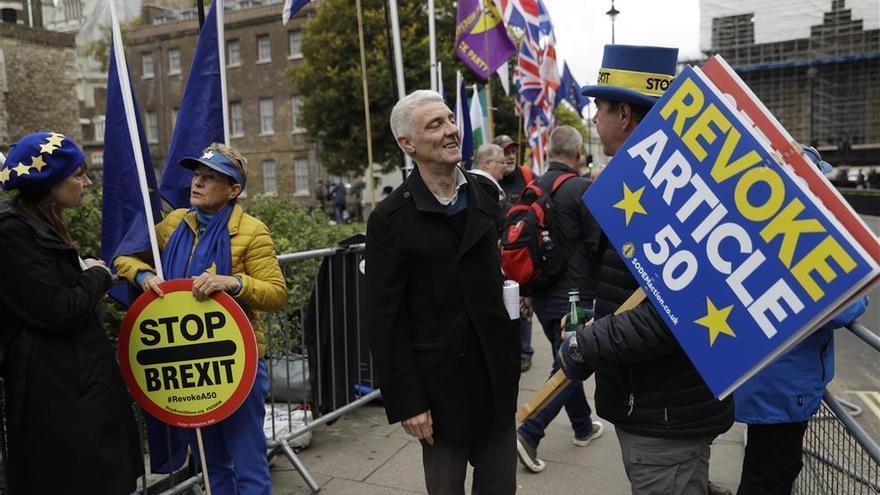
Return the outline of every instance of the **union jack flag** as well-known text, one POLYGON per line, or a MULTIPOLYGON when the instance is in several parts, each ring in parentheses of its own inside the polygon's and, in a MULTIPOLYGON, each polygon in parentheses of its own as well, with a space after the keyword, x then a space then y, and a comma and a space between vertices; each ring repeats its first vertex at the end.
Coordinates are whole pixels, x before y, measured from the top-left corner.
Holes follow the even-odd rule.
POLYGON ((533 171, 539 175, 544 171, 544 153, 549 132, 555 125, 555 111, 556 93, 560 85, 560 78, 555 47, 555 37, 548 11, 541 0, 496 0, 498 8, 503 13, 505 24, 523 31, 517 64, 514 71, 514 84, 516 89, 515 106, 517 111, 523 118, 523 127, 528 139, 532 153, 533 171))

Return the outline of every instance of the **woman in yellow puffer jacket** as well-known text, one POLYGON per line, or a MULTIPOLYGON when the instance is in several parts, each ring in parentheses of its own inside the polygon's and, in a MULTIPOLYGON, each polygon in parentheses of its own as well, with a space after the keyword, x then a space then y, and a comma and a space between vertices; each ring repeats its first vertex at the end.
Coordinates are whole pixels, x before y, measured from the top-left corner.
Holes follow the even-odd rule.
MULTIPOLYGON (((257 311, 275 311, 283 308, 287 295, 285 282, 268 229, 261 221, 243 212, 236 199, 246 184, 246 160, 231 147, 215 143, 208 147, 200 158, 183 158, 179 164, 194 171, 190 192, 191 209, 177 209, 155 226, 165 276, 169 278, 193 278, 193 296, 201 302, 219 290, 229 293, 246 311, 254 329, 260 357, 265 355, 266 339, 256 315, 257 311)), ((217 494, 271 494, 271 483, 266 456, 266 443, 263 431, 264 405, 268 392, 268 378, 264 361, 260 360, 254 385, 246 401, 230 416, 218 424, 203 428, 206 462, 213 492, 217 494)), ((153 420, 148 422, 151 444, 151 466, 162 466, 162 472, 179 467, 184 460, 187 441, 193 445, 193 452, 198 452, 191 432, 178 430, 172 435, 171 458, 167 457, 168 446, 157 447, 153 442, 167 439, 165 427, 153 420)), ((118 274, 145 290, 151 290, 161 297, 160 279, 147 261, 151 255, 144 253, 137 256, 119 256, 114 261, 118 274)))

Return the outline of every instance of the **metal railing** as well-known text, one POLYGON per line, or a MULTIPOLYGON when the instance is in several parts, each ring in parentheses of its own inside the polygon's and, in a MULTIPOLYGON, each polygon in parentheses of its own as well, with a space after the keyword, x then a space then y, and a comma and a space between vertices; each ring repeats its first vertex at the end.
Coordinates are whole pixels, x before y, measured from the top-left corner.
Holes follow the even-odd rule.
MULTIPOLYGON (((803 468, 795 483, 793 494, 880 494, 880 447, 875 439, 870 436, 854 418, 862 413, 860 408, 836 397, 826 390, 820 410, 809 421, 803 444, 803 468)), ((846 327, 874 350, 880 352, 880 338, 862 325, 856 322, 846 327)))

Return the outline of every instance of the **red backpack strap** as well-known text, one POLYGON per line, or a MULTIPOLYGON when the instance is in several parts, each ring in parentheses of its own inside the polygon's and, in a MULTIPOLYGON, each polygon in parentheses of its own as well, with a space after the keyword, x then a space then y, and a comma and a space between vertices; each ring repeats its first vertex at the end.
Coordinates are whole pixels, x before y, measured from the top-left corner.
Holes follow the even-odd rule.
POLYGON ((533 172, 529 168, 522 166, 520 166, 520 170, 522 174, 526 184, 528 184, 534 181, 534 176, 533 172))
POLYGON ((556 178, 553 182, 551 188, 551 195, 556 192, 559 187, 565 182, 569 179, 577 177, 577 174, 571 173, 563 173, 556 178))

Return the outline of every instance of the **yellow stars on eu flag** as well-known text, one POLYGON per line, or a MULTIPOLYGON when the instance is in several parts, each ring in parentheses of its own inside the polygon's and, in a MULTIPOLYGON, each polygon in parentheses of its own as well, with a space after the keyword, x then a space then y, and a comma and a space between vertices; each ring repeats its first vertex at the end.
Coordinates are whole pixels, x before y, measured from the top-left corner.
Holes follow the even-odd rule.
POLYGON ((634 192, 629 189, 628 185, 624 183, 623 199, 613 205, 616 208, 624 210, 627 227, 635 213, 647 214, 646 210, 641 206, 640 200, 645 188, 645 185, 634 192))
POLYGON ((4 168, 0 169, 0 184, 5 184, 9 179, 11 172, 12 171, 8 168, 4 168))
POLYGON ((724 308, 718 309, 711 300, 707 297, 707 315, 696 320, 695 323, 708 328, 709 334, 709 339, 710 347, 713 346, 719 334, 725 334, 735 338, 736 336, 727 322, 727 319, 732 310, 733 304, 724 308))

